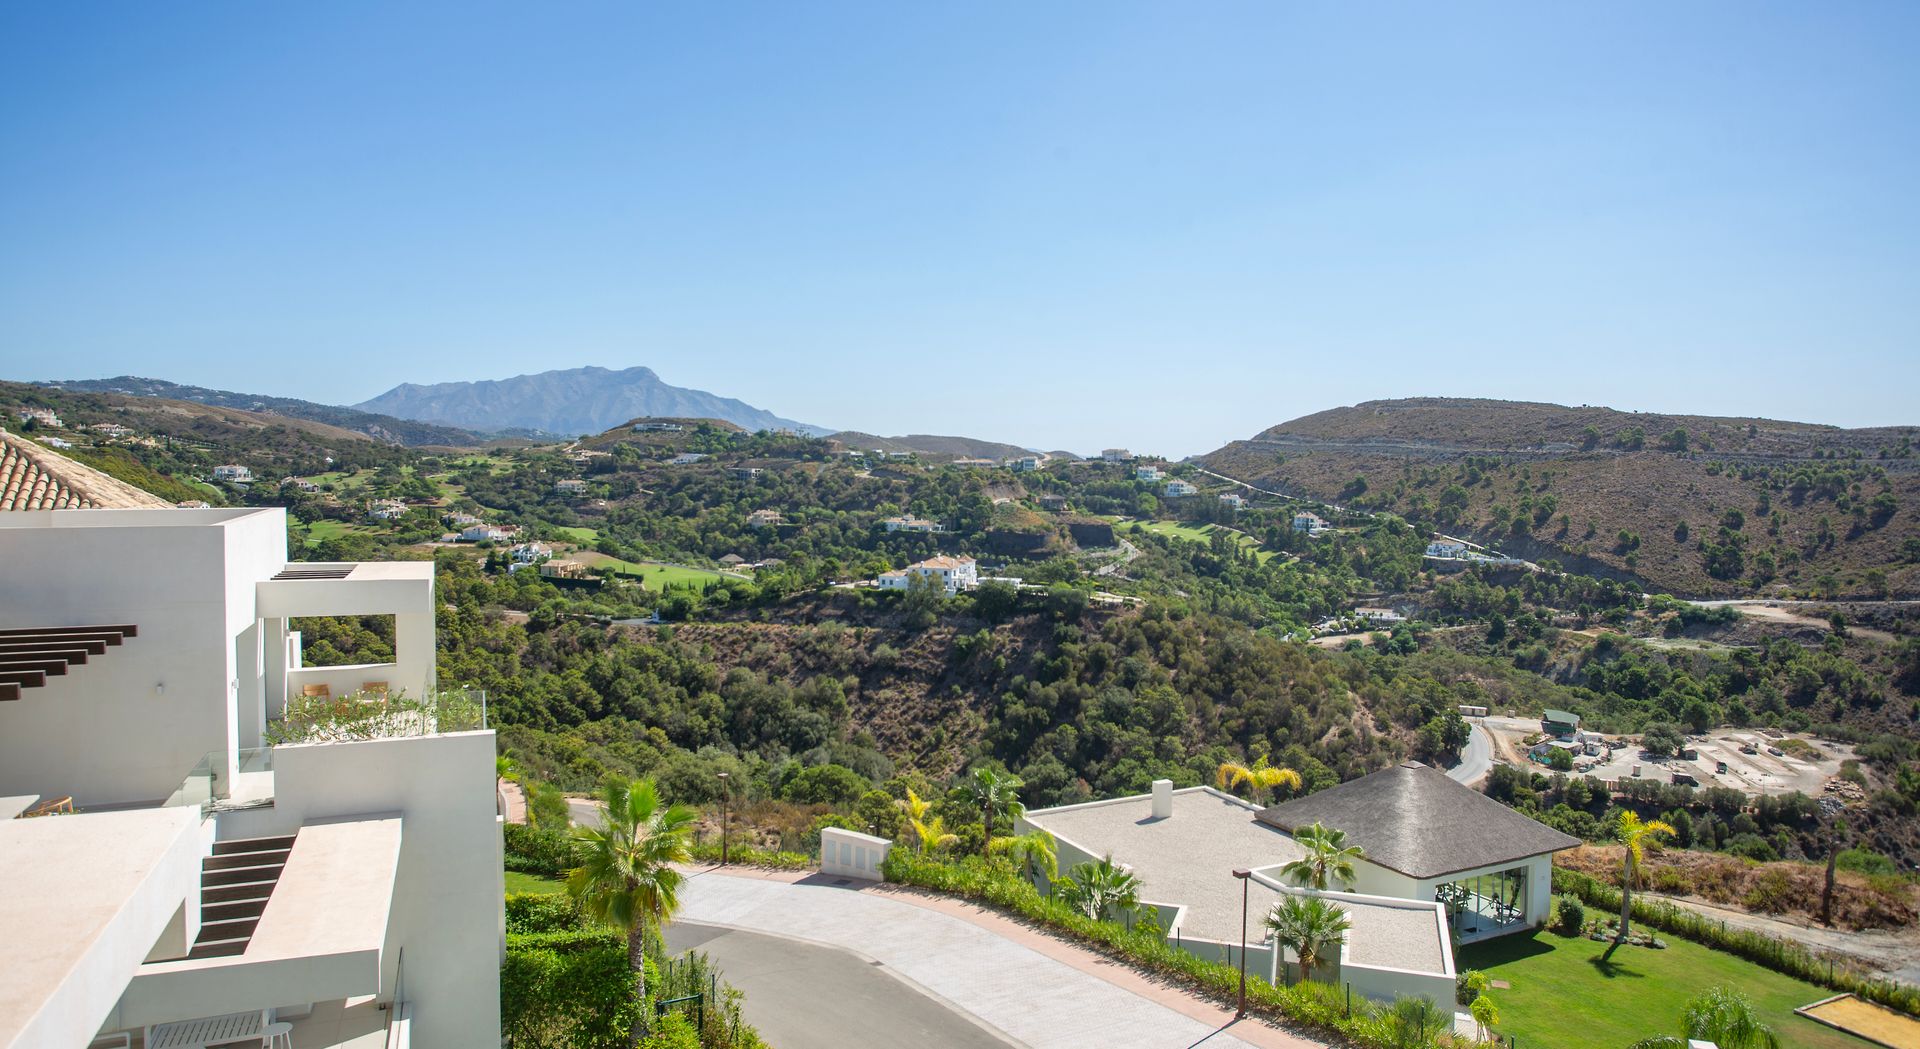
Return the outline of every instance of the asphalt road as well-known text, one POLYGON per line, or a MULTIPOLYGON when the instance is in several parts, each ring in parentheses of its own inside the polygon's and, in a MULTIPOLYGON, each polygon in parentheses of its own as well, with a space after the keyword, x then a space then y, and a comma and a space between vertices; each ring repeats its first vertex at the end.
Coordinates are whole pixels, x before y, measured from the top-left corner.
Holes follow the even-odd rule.
POLYGON ((889 974, 883 966, 842 950, 779 937, 675 921, 666 927, 665 940, 671 952, 700 949, 724 972, 723 978, 745 993, 741 1012, 769 1044, 784 1049, 895 1049, 906 1045, 922 1049, 1005 1049, 1018 1043, 1004 1040, 905 981, 889 974))
POLYGON ((1471 729, 1469 741, 1462 750, 1460 764, 1447 771, 1448 778, 1470 786, 1475 784, 1489 772, 1492 758, 1491 738, 1483 726, 1476 720, 1469 723, 1471 729))

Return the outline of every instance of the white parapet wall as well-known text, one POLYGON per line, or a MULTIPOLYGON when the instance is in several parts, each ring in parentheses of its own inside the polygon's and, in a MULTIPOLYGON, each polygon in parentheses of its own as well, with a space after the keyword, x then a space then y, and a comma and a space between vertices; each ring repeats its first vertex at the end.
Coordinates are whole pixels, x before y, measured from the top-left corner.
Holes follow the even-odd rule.
POLYGON ((878 881, 882 880, 881 869, 893 844, 887 839, 839 828, 829 827, 821 831, 821 872, 828 875, 878 881))
POLYGON ((458 1049, 499 1044, 499 969, 504 950, 502 836, 495 798, 494 732, 476 731, 407 738, 275 747, 273 807, 221 813, 219 832, 223 839, 285 834, 321 821, 399 815, 405 823, 382 962, 382 993, 396 986, 402 949, 405 963, 405 998, 411 1005, 411 1042, 425 1049, 458 1049))

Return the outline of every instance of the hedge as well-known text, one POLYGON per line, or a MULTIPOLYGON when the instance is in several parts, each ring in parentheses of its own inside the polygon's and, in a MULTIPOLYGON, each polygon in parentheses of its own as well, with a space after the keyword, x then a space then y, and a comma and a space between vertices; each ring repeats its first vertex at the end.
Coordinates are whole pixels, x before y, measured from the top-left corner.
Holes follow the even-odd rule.
MULTIPOLYGON (((552 894, 514 894, 506 897, 507 949, 501 972, 501 1025, 514 1049, 623 1049, 637 1010, 632 998, 633 982, 624 934, 612 927, 589 925, 579 908, 565 897, 552 894)), ((703 953, 692 952, 677 958, 665 959, 658 938, 649 932, 645 964, 649 1009, 657 1002, 699 992, 705 997, 703 1012, 673 1011, 655 1021, 641 1049, 765 1049, 755 1029, 740 1018, 741 993, 725 982, 703 953)))
MULTIPOLYGON (((556 831, 541 831, 522 824, 506 824, 504 830, 505 870, 561 878, 580 862, 577 842, 567 835, 556 831)), ((783 870, 806 870, 815 865, 812 857, 802 853, 766 850, 742 844, 731 844, 727 850, 727 859, 733 864, 783 870)), ((717 842, 692 844, 691 852, 694 859, 704 862, 718 862, 722 853, 717 842)))
MULTIPOLYGON (((1237 1003, 1240 969, 1220 962, 1207 961, 1167 943, 1162 935, 1091 919, 1058 900, 1044 896, 1033 885, 1017 875, 1004 859, 982 860, 974 856, 953 864, 919 856, 902 847, 891 850, 882 870, 888 882, 915 886, 983 902, 1079 941, 1131 965, 1171 979, 1226 1005, 1237 1003)), ((1350 999, 1340 988, 1314 981, 1279 988, 1250 973, 1247 978, 1248 1011, 1291 1025, 1314 1037, 1327 1038, 1370 1049, 1423 1049, 1468 1044, 1449 1034, 1408 1029, 1405 1016, 1362 999, 1350 999)))
MULTIPOLYGON (((1631 907, 1633 921, 1733 954, 1775 971, 1827 988, 1854 995, 1920 1017, 1920 991, 1837 963, 1832 956, 1818 956, 1800 944, 1755 931, 1729 927, 1725 923, 1660 899, 1636 896, 1631 907)), ((1587 874, 1555 867, 1552 872, 1552 887, 1556 893, 1571 893, 1591 907, 1616 916, 1621 909, 1621 891, 1587 874)))

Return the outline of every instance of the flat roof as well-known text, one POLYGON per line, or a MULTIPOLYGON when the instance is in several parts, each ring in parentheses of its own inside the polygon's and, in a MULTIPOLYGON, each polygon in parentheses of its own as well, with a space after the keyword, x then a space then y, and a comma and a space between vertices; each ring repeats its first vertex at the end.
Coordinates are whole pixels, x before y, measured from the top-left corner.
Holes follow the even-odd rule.
MULTIPOLYGON (((1231 872, 1246 867, 1279 881, 1279 867, 1305 854, 1290 835, 1257 820, 1259 807, 1211 788, 1197 787, 1173 791, 1173 816, 1153 819, 1151 794, 1025 813, 1026 821, 1095 856, 1108 855, 1133 870, 1144 900, 1186 907, 1179 929, 1183 937, 1235 943, 1241 935, 1242 888, 1231 872)), ((1416 901, 1397 902, 1344 896, 1335 901, 1351 918, 1347 957, 1354 963, 1444 973, 1447 952, 1432 905, 1416 901)), ((1264 940, 1260 918, 1281 901, 1283 893, 1254 880, 1247 887, 1250 939, 1264 940)))
POLYGON ((0 512, 0 527, 14 528, 49 527, 172 527, 216 525, 258 514, 285 513, 282 507, 209 508, 203 509, 169 507, 144 509, 73 509, 0 512))
MULTIPOLYGON (((108 933, 139 898, 151 883, 166 881, 163 868, 184 837, 198 834, 199 811, 191 807, 157 808, 0 821, 0 913, 6 956, 0 967, 0 1046, 12 1046, 56 996, 75 989, 67 986, 79 970, 117 969, 124 960, 128 979, 152 943, 134 944, 139 953, 122 960, 110 956, 127 946, 116 941, 147 930, 125 928, 115 937, 108 933)), ((166 906, 160 914, 171 915, 174 906, 166 906)))

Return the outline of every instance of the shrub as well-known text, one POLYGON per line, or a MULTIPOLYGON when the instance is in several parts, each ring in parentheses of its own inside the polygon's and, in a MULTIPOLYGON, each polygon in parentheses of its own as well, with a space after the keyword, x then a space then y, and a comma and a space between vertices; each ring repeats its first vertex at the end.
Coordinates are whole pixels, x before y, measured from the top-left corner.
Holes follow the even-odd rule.
POLYGON ((1478 970, 1468 970, 1458 975, 1456 982, 1456 1003, 1462 1005, 1469 1005, 1486 990, 1490 983, 1490 979, 1485 973, 1478 970))
POLYGON ((504 825, 505 868, 512 871, 556 877, 561 877, 578 863, 575 842, 565 834, 550 830, 537 830, 529 826, 508 823, 504 825))
POLYGON ((1553 927, 1566 935, 1577 935, 1584 927, 1586 919, 1585 908, 1578 896, 1568 893, 1559 896, 1555 905, 1553 917, 1553 927))

